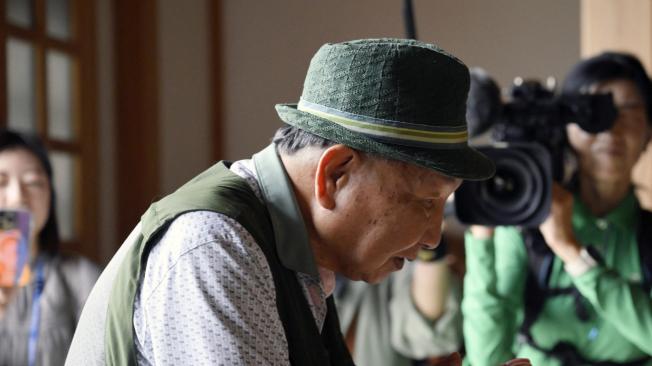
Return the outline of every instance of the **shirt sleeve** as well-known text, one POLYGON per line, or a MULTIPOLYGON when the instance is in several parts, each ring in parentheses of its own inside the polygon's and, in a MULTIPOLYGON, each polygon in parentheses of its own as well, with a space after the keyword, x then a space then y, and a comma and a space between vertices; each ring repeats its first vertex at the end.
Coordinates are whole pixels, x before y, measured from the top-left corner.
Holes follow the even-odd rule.
POLYGON ((271 272, 263 253, 246 230, 235 221, 217 213, 197 212, 183 215, 176 219, 159 244, 155 246, 148 260, 145 276, 136 303, 134 322, 136 328, 138 357, 141 364, 178 365, 181 359, 185 363, 195 365, 279 365, 289 364, 285 334, 276 307, 276 296, 271 272))
POLYGON ((467 233, 465 238, 466 272, 464 282, 464 295, 462 304, 464 340, 467 353, 465 363, 475 366, 489 365, 494 366, 514 358, 513 347, 517 329, 517 316, 522 313, 525 278, 524 274, 527 268, 527 255, 521 236, 515 228, 497 227, 493 239, 480 240, 467 233))
POLYGON ((435 356, 447 355, 460 350, 462 337, 462 322, 460 306, 461 289, 459 284, 454 277, 451 277, 452 283, 443 314, 435 322, 424 317, 415 305, 411 295, 411 284, 413 273, 413 265, 405 270, 395 273, 396 279, 392 285, 392 296, 389 307, 391 326, 391 343, 394 349, 406 357, 413 359, 422 359, 435 356))
POLYGON ((585 298, 589 300, 601 317, 612 323, 622 336, 632 342, 644 352, 652 355, 652 305, 652 298, 650 294, 645 292, 641 285, 627 281, 617 273, 603 266, 598 266, 573 279, 575 286, 585 298))

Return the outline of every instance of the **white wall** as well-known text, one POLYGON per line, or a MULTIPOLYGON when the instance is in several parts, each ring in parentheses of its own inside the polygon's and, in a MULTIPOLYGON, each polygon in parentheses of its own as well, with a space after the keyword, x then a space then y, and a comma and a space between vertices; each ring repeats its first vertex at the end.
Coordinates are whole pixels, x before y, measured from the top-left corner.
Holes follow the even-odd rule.
MULTIPOLYGON (((369 37, 405 37, 401 0, 340 0, 318 1, 292 0, 259 1, 249 0, 223 0, 222 28, 224 98, 225 159, 235 159, 248 156, 267 144, 274 131, 282 124, 275 115, 274 104, 281 102, 296 102, 300 95, 304 76, 311 57, 322 43, 369 37)), ((482 66, 495 76, 500 85, 508 86, 514 76, 563 77, 566 71, 579 57, 579 0, 414 0, 418 39, 436 43, 459 57, 470 66, 482 66)))
MULTIPOLYGON (((168 193, 207 167, 211 162, 209 79, 209 53, 208 0, 192 0, 186 1, 158 0, 158 18, 159 116, 160 180, 161 194, 168 193)), ((124 239, 116 237, 115 230, 116 224, 115 149, 119 148, 119 142, 115 141, 115 88, 114 71, 113 30, 112 0, 96 0, 97 61, 98 79, 99 163, 99 247, 101 257, 107 259, 113 255, 113 248, 124 239)))
POLYGON ((158 0, 158 11, 159 93, 160 163, 160 193, 167 194, 208 167, 211 161, 210 97, 209 48, 209 25, 208 2, 213 0, 158 0))

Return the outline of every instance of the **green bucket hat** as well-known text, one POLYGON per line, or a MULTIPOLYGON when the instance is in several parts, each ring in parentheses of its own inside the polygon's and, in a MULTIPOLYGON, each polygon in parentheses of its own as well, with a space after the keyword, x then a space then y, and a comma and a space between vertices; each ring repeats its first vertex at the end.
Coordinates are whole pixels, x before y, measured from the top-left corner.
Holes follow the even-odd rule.
POLYGON ((470 81, 468 68, 458 59, 434 45, 413 40, 395 39, 366 39, 334 44, 326 44, 320 48, 311 61, 304 84, 302 95, 298 104, 276 104, 276 110, 283 122, 324 138, 366 152, 430 168, 449 176, 472 180, 487 179, 494 174, 495 168, 492 161, 469 146, 467 141, 466 102, 470 81))

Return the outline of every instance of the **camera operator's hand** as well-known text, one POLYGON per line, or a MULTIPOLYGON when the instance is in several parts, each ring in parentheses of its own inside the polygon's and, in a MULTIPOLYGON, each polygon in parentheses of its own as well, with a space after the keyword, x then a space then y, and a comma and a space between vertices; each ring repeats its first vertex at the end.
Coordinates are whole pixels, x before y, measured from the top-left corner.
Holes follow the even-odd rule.
POLYGON ((573 198, 571 193, 566 190, 556 183, 553 184, 551 211, 549 217, 541 224, 539 228, 547 244, 551 249, 564 263, 568 263, 578 258, 580 253, 581 247, 577 241, 572 226, 573 198))
POLYGON ((471 225, 469 229, 474 238, 479 239, 489 239, 493 236, 494 232, 494 228, 493 227, 477 225, 471 225))

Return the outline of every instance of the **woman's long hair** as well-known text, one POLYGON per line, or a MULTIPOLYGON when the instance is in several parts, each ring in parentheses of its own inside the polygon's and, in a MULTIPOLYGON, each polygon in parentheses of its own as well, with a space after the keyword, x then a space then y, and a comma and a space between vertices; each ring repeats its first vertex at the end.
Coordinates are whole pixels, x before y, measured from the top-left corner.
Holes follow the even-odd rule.
POLYGON ((58 252, 60 241, 55 206, 56 208, 56 201, 55 192, 53 188, 53 176, 51 164, 46 150, 39 138, 34 135, 20 133, 4 129, 0 130, 0 152, 16 149, 24 149, 31 153, 37 158, 48 177, 50 194, 51 198, 47 221, 38 236, 39 242, 39 252, 54 254, 58 252))

